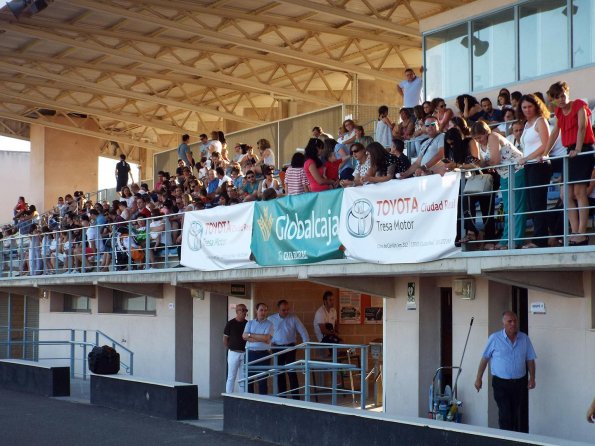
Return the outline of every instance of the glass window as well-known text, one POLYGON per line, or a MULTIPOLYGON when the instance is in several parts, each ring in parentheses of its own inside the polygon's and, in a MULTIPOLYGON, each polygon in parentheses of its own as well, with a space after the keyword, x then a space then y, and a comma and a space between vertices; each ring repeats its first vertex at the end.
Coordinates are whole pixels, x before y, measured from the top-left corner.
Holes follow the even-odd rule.
POLYGON ((575 67, 593 63, 595 63, 595 2, 592 0, 574 0, 573 5, 571 10, 573 23, 573 64, 575 67))
POLYGON ((426 97, 428 98, 456 96, 470 91, 468 47, 467 25, 466 23, 425 36, 426 97))
POLYGON ((136 314, 156 314, 156 302, 155 298, 147 296, 142 296, 117 290, 113 290, 113 313, 136 314))
POLYGON ((567 0, 540 0, 521 5, 519 9, 519 26, 520 74, 521 80, 559 71, 569 68, 568 47, 568 18, 565 12, 567 0))
POLYGON ((63 295, 64 308, 64 312, 90 312, 90 301, 89 297, 69 295, 68 293, 63 295))
POLYGON ((516 77, 514 9, 511 9, 476 20, 472 22, 472 42, 471 40, 473 67, 473 90, 485 89, 514 82, 516 77))

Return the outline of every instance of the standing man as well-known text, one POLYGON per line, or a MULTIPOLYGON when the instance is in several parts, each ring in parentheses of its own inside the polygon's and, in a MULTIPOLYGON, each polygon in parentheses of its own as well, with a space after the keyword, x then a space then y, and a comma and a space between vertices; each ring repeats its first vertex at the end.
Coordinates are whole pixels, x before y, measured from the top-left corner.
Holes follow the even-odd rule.
POLYGON ((415 106, 423 104, 423 78, 422 78, 424 69, 421 66, 420 71, 420 77, 416 76, 412 68, 407 68, 405 71, 405 75, 406 79, 401 82, 396 86, 399 93, 403 98, 403 107, 411 109, 415 106))
POLYGON ((492 384, 494 395, 499 411, 499 425, 500 429, 520 432, 520 409, 525 389, 535 389, 535 363, 536 355, 530 340, 525 333, 519 332, 517 315, 511 311, 505 311, 502 320, 504 329, 491 335, 483 353, 478 369, 475 385, 478 393, 482 387, 482 377, 488 363, 493 377, 492 384))
POLYGON ((126 161, 126 157, 123 153, 120 156, 120 162, 118 162, 116 166, 115 173, 117 183, 116 187, 116 191, 120 192, 123 187, 127 185, 129 176, 132 184, 134 182, 131 171, 131 167, 126 161))
MULTIPOLYGON (((268 306, 263 303, 256 304, 256 318, 251 320, 246 324, 242 338, 247 341, 247 348, 248 362, 252 362, 270 355, 271 340, 274 333, 274 326, 267 318, 268 306)), ((268 393, 267 380, 266 376, 258 380, 259 393, 264 395, 268 393)), ((258 367, 270 365, 270 359, 257 362, 253 365, 258 367)), ((254 393, 254 383, 248 383, 248 393, 254 393)), ((249 373, 249 377, 261 372, 261 370, 249 373)))
MULTIPOLYGON (((236 317, 228 321, 224 329, 223 344, 228 351, 227 356, 228 368, 228 372, 226 384, 226 393, 233 393, 237 381, 238 375, 244 363, 246 341, 243 338, 244 330, 248 321, 246 319, 248 308, 243 304, 238 304, 235 309, 236 313, 236 317)), ((245 384, 239 384, 242 390, 245 388, 245 384)))
MULTIPOLYGON (((268 318, 274 325, 274 334, 272 340, 272 347, 287 348, 292 347, 296 345, 297 332, 304 343, 309 341, 309 335, 303 324, 297 316, 289 313, 289 304, 287 300, 282 299, 277 302, 278 313, 273 315, 268 318)), ((299 382, 295 371, 289 371, 285 372, 280 372, 277 376, 278 390, 279 396, 285 397, 284 393, 287 389, 286 377, 284 376, 287 374, 293 399, 300 399, 298 395, 299 382)), ((278 365, 283 366, 295 362, 296 358, 296 350, 291 350, 278 356, 278 365)))
POLYGON ((182 143, 178 146, 177 150, 178 156, 178 160, 182 160, 188 167, 193 168, 193 162, 192 157, 189 146, 188 147, 189 135, 185 133, 182 137, 182 143))
POLYGON ((332 291, 325 291, 323 295, 323 305, 316 311, 314 319, 314 329, 318 342, 322 342, 323 336, 331 336, 337 333, 337 313, 334 304, 334 295, 332 291))

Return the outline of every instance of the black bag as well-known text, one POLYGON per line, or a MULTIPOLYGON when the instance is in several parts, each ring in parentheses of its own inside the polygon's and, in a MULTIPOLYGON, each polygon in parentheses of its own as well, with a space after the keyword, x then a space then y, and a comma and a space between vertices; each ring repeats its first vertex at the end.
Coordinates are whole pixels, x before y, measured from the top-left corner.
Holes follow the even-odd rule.
POLYGON ((97 346, 88 354, 88 363, 89 369, 92 373, 106 375, 119 373, 120 367, 120 356, 114 348, 105 345, 101 347, 97 346))

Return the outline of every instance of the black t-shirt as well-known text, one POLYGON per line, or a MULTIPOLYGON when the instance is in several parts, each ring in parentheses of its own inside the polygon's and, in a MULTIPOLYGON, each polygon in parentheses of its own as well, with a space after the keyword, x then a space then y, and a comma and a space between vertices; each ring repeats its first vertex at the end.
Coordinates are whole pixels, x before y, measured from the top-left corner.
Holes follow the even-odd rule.
POLYGON ((124 161, 119 161, 121 162, 117 163, 116 168, 118 180, 122 181, 126 181, 128 177, 128 175, 131 169, 129 164, 128 163, 124 161))
POLYGON ((246 341, 242 337, 247 321, 240 322, 233 318, 227 322, 224 331, 224 335, 228 336, 228 346, 230 350, 245 351, 246 341))

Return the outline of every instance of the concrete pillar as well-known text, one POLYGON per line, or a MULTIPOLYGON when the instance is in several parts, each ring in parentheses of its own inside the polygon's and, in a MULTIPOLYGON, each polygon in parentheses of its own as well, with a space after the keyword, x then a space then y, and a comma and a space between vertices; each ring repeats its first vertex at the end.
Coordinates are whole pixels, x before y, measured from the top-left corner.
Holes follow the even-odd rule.
MULTIPOLYGON (((383 363, 384 409, 386 413, 399 416, 418 416, 419 408, 419 344, 420 340, 419 333, 420 322, 418 310, 407 310, 407 290, 408 282, 414 282, 418 291, 420 281, 416 278, 409 277, 395 279, 394 298, 385 298, 384 319, 384 342, 383 363)), ((419 299, 419 295, 416 291, 416 299, 419 299)))
POLYGON ((198 385, 199 397, 206 398, 215 398, 225 391, 226 369, 226 357, 222 342, 224 325, 227 321, 227 296, 205 292, 204 300, 198 299, 193 299, 193 353, 192 382, 198 385))
POLYGON ((175 381, 192 383, 193 342, 193 304, 189 289, 185 288, 177 287, 175 295, 175 381))

